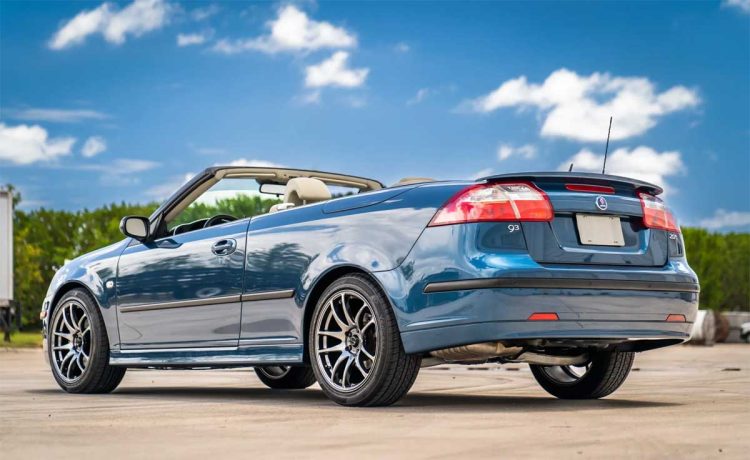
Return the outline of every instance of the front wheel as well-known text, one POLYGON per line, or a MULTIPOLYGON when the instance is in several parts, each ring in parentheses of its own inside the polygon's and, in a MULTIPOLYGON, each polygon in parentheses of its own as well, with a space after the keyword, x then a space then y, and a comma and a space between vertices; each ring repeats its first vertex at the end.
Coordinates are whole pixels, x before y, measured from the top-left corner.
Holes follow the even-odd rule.
POLYGON ((631 369, 634 359, 634 353, 613 351, 593 354, 590 362, 583 366, 552 366, 530 365, 531 370, 538 383, 549 393, 561 399, 596 399, 604 397, 612 393, 620 387, 627 377, 631 369))
POLYGON ((47 334, 47 349, 53 376, 60 387, 68 393, 107 393, 113 391, 120 383, 127 369, 109 365, 109 343, 104 323, 95 300, 84 289, 73 289, 64 295, 54 309, 47 334))
POLYGON ((321 297, 316 307, 310 324, 308 349, 310 354, 310 362, 318 382, 326 395, 336 403, 347 406, 386 406, 394 403, 404 396, 414 383, 420 367, 421 356, 405 354, 395 318, 388 300, 375 283, 364 275, 346 275, 329 286, 321 297))

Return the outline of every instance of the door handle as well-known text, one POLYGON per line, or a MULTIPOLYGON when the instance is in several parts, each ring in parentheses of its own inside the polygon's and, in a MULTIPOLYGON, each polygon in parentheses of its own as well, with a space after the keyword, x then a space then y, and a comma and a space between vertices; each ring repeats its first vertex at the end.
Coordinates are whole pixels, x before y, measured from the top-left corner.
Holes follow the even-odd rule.
POLYGON ((232 254, 236 250, 237 244, 234 239, 223 239, 216 242, 212 245, 212 252, 217 255, 222 256, 232 254))

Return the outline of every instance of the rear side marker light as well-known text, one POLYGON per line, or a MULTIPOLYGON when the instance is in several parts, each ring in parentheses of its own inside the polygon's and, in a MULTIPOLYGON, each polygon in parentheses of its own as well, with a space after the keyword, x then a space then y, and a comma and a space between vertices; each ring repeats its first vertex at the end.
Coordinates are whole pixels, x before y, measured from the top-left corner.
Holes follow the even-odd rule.
POLYGON ((679 227, 674 216, 661 199, 655 196, 640 192, 639 196, 643 213, 643 222, 646 227, 654 229, 665 230, 671 232, 680 233, 679 227))
POLYGON ((570 191, 583 192, 589 193, 610 194, 614 194, 616 189, 612 188, 614 187, 583 184, 566 184, 565 188, 570 191))
POLYGON ((540 312, 538 313, 534 313, 528 317, 528 321, 555 321, 560 319, 557 314, 553 312, 540 312))
POLYGON ((681 314, 669 314, 666 319, 667 322, 686 322, 686 318, 685 315, 681 314))
POLYGON ((531 183, 522 182, 512 183, 490 183, 473 185, 462 190, 450 199, 437 213, 428 226, 435 226, 475 222, 510 221, 514 222, 533 221, 551 221, 554 217, 552 206, 547 195, 531 183))

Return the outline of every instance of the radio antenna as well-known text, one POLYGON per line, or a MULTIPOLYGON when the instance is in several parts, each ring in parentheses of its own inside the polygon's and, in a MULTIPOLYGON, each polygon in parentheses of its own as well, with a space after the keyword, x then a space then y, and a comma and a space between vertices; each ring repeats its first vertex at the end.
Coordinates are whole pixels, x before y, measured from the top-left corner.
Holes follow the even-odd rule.
POLYGON ((603 163, 602 174, 605 174, 607 156, 608 152, 608 147, 610 138, 612 123, 613 118, 612 116, 610 117, 608 133, 605 149, 604 159, 603 163))

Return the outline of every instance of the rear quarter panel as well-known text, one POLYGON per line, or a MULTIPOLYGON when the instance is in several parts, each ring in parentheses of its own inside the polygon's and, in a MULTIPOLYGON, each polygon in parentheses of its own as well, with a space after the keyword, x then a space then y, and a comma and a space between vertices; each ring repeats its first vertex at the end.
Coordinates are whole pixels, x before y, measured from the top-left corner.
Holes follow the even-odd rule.
POLYGON ((280 301, 272 308, 262 302, 250 302, 243 304, 243 313, 241 339, 261 339, 264 331, 275 330, 292 340, 303 340, 304 309, 315 307, 307 304, 308 296, 321 278, 331 270, 341 267, 355 267, 366 272, 373 273, 392 270, 401 264, 439 207, 461 187, 464 183, 442 183, 386 190, 369 194, 349 197, 256 217, 251 220, 247 241, 247 257, 245 275, 245 293, 295 289, 294 299, 280 301), (382 201, 376 199, 379 193, 389 195, 382 201))

